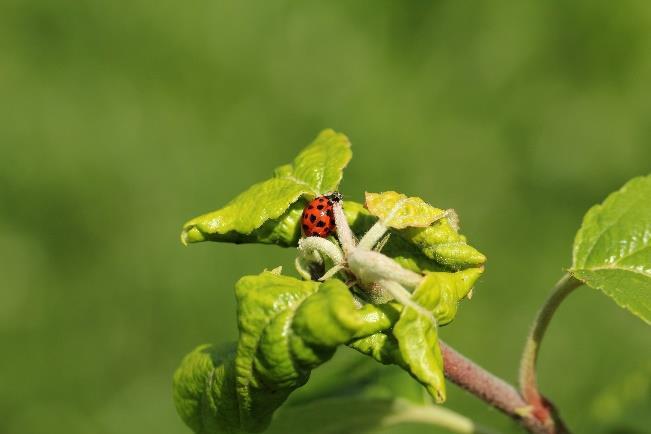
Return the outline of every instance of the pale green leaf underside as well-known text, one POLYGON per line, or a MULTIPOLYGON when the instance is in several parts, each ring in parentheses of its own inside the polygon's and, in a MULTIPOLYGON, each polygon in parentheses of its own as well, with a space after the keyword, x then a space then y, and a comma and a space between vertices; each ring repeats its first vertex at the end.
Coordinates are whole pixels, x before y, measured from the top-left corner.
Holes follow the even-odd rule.
POLYGON ((376 432, 380 429, 389 427, 402 423, 415 423, 428 424, 458 433, 478 433, 487 431, 475 424, 469 419, 444 407, 428 405, 416 405, 404 399, 374 398, 354 396, 318 400, 307 404, 286 407, 280 410, 278 415, 267 432, 269 434, 285 434, 293 432, 301 432, 313 434, 332 434, 351 433, 360 434, 376 432), (346 417, 343 415, 355 415, 346 417))
POLYGON ((406 195, 392 191, 380 193, 365 193, 365 206, 372 215, 376 216, 387 226, 396 229, 403 229, 407 227, 426 227, 431 225, 435 221, 445 216, 445 211, 434 207, 428 204, 419 197, 407 197, 406 195))
POLYGON ((651 176, 634 178, 618 191, 612 194, 601 204, 591 208, 585 216, 581 227, 576 236, 574 244, 572 274, 590 286, 601 290, 620 305, 651 324, 651 176))
MULTIPOLYGON (((285 214, 289 207, 301 197, 310 198, 336 189, 343 175, 343 170, 352 156, 349 142, 346 136, 328 129, 321 132, 312 144, 305 148, 295 159, 292 165, 284 165, 274 170, 274 177, 254 185, 238 196, 221 209, 197 217, 185 223, 181 236, 182 243, 188 243, 209 240, 232 242, 242 239, 246 242, 258 238, 250 235, 268 221, 277 219, 285 214)), ((292 241, 292 237, 286 236, 280 239, 292 241)))
POLYGON ((274 419, 267 434, 285 434, 299 432, 314 434, 329 434, 352 433, 361 434, 375 431, 383 426, 383 418, 393 416, 395 404, 393 400, 387 399, 350 398, 340 397, 341 398, 318 400, 312 403, 302 405, 285 407, 279 411, 278 417, 274 419), (344 415, 355 415, 348 418, 344 415))

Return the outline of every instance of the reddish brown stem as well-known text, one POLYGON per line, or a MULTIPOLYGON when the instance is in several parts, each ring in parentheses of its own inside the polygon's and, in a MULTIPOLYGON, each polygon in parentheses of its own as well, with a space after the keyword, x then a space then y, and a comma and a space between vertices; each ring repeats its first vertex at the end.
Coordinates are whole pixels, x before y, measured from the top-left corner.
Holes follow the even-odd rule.
POLYGON ((525 401, 518 391, 514 387, 463 356, 443 342, 439 341, 443 356, 446 376, 449 380, 496 408, 520 423, 528 432, 536 434, 568 434, 564 424, 554 411, 554 418, 550 418, 544 422, 534 416, 529 405, 525 401))

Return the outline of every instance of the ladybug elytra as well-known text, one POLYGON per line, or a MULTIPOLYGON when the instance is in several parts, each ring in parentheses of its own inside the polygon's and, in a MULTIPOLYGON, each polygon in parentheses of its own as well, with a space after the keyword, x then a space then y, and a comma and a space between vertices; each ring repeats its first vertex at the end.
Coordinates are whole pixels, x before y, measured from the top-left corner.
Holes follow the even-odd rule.
POLYGON ((332 203, 342 201, 342 195, 337 192, 333 193, 319 196, 310 201, 304 210, 302 216, 302 227, 303 233, 306 237, 315 236, 325 238, 336 229, 332 203))

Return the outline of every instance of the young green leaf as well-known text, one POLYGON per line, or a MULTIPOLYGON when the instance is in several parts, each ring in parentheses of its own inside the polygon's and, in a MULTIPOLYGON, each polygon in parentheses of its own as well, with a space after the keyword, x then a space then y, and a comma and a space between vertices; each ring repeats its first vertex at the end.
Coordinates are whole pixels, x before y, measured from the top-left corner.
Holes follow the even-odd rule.
MULTIPOLYGON (((438 403, 445 400, 445 387, 443 373, 443 364, 438 343, 437 330, 430 317, 410 308, 402 308, 399 318, 392 329, 384 330, 369 336, 352 341, 349 346, 371 357, 384 364, 396 364, 404 369, 425 387, 438 403)), ((483 268, 471 268, 457 272, 440 272, 426 273, 422 282, 413 294, 413 298, 418 304, 431 311, 439 325, 449 324, 456 314, 458 304, 471 290, 482 273, 483 268)))
MULTIPOLYGON (((283 245, 290 245, 298 235, 294 223, 287 234, 283 228, 281 236, 264 236, 275 231, 277 225, 286 222, 288 208, 302 197, 310 198, 336 189, 342 177, 343 170, 351 158, 350 144, 346 136, 328 129, 321 132, 312 144, 305 148, 295 159, 292 165, 284 165, 274 170, 274 177, 254 185, 219 210, 194 218, 185 224, 180 238, 184 244, 208 240, 240 243, 249 242, 277 243, 283 245), (275 224, 268 226, 262 233, 258 232, 262 225, 270 220, 276 220, 275 224)), ((302 209, 304 205, 299 204, 295 209, 302 209)))
POLYGON ((428 297, 435 299, 435 304, 431 300, 424 305, 422 301, 420 304, 426 307, 430 306, 439 325, 442 326, 450 323, 456 316, 458 305, 463 299, 467 297, 479 278, 483 272, 483 268, 471 268, 453 273, 443 272, 434 272, 426 273, 424 280, 414 294, 415 298, 424 293, 433 294, 428 297))
POLYGON ((173 384, 173 398, 177 411, 184 422, 197 434, 232 433, 239 432, 240 422, 239 406, 235 391, 235 368, 234 364, 235 352, 233 345, 218 347, 210 345, 201 345, 194 350, 184 358, 174 375, 173 384))
POLYGON ((574 242, 572 275, 590 286, 600 290, 647 323, 651 324, 651 176, 634 178, 618 191, 610 195, 602 204, 592 207, 585 216, 574 242))
POLYGON ((410 227, 397 231, 398 236, 402 238, 418 248, 420 252, 428 258, 445 267, 452 270, 459 270, 471 267, 481 267, 486 261, 486 257, 473 247, 466 242, 466 238, 458 233, 450 224, 447 218, 434 222, 431 226, 424 228, 410 227))
MULTIPOLYGON (((400 352, 410 374, 425 386, 427 390, 437 403, 445 402, 446 396, 442 357, 438 342, 438 331, 430 316, 425 315, 410 307, 406 307, 402 310, 400 319, 395 325, 392 332, 398 342, 400 352)), ((423 296, 417 298, 415 292, 413 299, 421 304, 423 296)))
POLYGON ((227 432, 258 432, 268 425, 274 412, 286 399, 292 391, 306 383, 312 370, 332 357, 337 347, 359 337, 373 334, 390 327, 397 317, 397 312, 388 306, 375 306, 368 304, 358 308, 347 286, 339 280, 329 280, 322 284, 311 281, 304 281, 270 272, 264 272, 259 275, 242 277, 235 287, 238 304, 238 324, 240 333, 236 351, 223 353, 208 347, 201 347, 186 357, 175 375, 174 388, 175 402, 184 421, 198 434, 212 433, 211 428, 227 432))
POLYGON ((407 227, 425 227, 430 226, 433 222, 446 216, 446 211, 433 207, 418 197, 411 197, 392 191, 380 193, 365 193, 365 207, 369 210, 370 214, 377 216, 386 226, 396 229, 403 229, 407 227))
MULTIPOLYGON (((445 397, 441 359, 435 328, 430 318, 392 302, 379 306, 356 303, 347 285, 333 278, 323 283, 299 280, 272 272, 264 272, 259 275, 243 277, 237 284, 239 340, 236 349, 201 346, 185 358, 174 377, 174 399, 181 418, 198 434, 206 434, 214 432, 257 432, 268 425, 275 410, 286 400, 290 393, 308 381, 311 370, 330 359, 339 345, 347 344, 385 364, 395 364, 402 367, 420 382, 440 401, 445 397)), ((414 293, 414 299, 427 309, 431 309, 439 322, 448 322, 456 311, 456 304, 466 295, 481 272, 480 268, 457 272, 429 273, 414 293)))
MULTIPOLYGON (((443 369, 443 363, 438 341, 437 325, 432 322, 431 318, 411 308, 407 307, 402 310, 400 318, 393 328, 393 335, 396 337, 402 358, 408 367, 409 372, 424 385, 437 402, 443 402, 446 396, 443 369)), ((452 321, 457 311, 457 305, 470 291, 483 271, 477 267, 455 273, 443 272, 426 273, 425 277, 413 294, 412 298, 421 306, 433 312, 437 323, 441 326, 452 321)))
MULTIPOLYGON (((404 267, 417 272, 451 270, 459 270, 471 267, 481 267, 486 261, 486 257, 473 247, 467 244, 465 236, 459 234, 447 217, 436 220, 428 227, 406 227, 402 229, 391 229, 389 239, 381 251, 391 257, 404 267)), ((344 212, 353 232, 360 238, 377 220, 373 215, 359 203, 348 201, 344 201, 344 212)), ((411 210, 418 209, 412 206, 411 210)), ((435 214, 430 211, 430 215, 435 214)))

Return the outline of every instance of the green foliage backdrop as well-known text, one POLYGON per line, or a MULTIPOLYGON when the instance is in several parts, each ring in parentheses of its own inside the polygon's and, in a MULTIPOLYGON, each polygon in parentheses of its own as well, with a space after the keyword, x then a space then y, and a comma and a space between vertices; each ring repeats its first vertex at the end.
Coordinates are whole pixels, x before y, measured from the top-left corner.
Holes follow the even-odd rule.
MULTIPOLYGON (((326 126, 348 134, 355 154, 341 189, 348 199, 362 201, 364 191, 398 190, 459 211, 463 231, 488 258, 486 273, 452 325, 440 331, 445 340, 499 374, 515 381, 518 356, 530 321, 551 286, 571 262, 572 238, 588 208, 633 177, 651 172, 651 3, 644 1, 456 2, 452 1, 362 2, 87 1, 3 0, 0 9, 0 432, 12 434, 187 433, 171 401, 171 376, 181 357, 201 342, 225 342, 236 337, 234 284, 239 277, 281 264, 291 268, 292 253, 267 246, 206 244, 184 249, 177 238, 181 225, 188 217, 220 206, 255 181, 269 178, 269 169, 289 160, 326 126)), ((540 382, 577 432, 638 432, 649 423, 651 339, 646 325, 592 289, 580 289, 563 305, 545 342, 540 362, 540 382)), ((518 432, 511 422, 450 385, 448 405, 507 432, 518 432)), ((351 356, 343 350, 332 364, 314 372, 314 385, 327 385, 351 356)), ((381 380, 399 388, 410 380, 399 373, 381 380)), ((393 427, 390 432, 433 432, 432 427, 393 427)), ((309 396, 310 386, 295 397, 309 396)))

